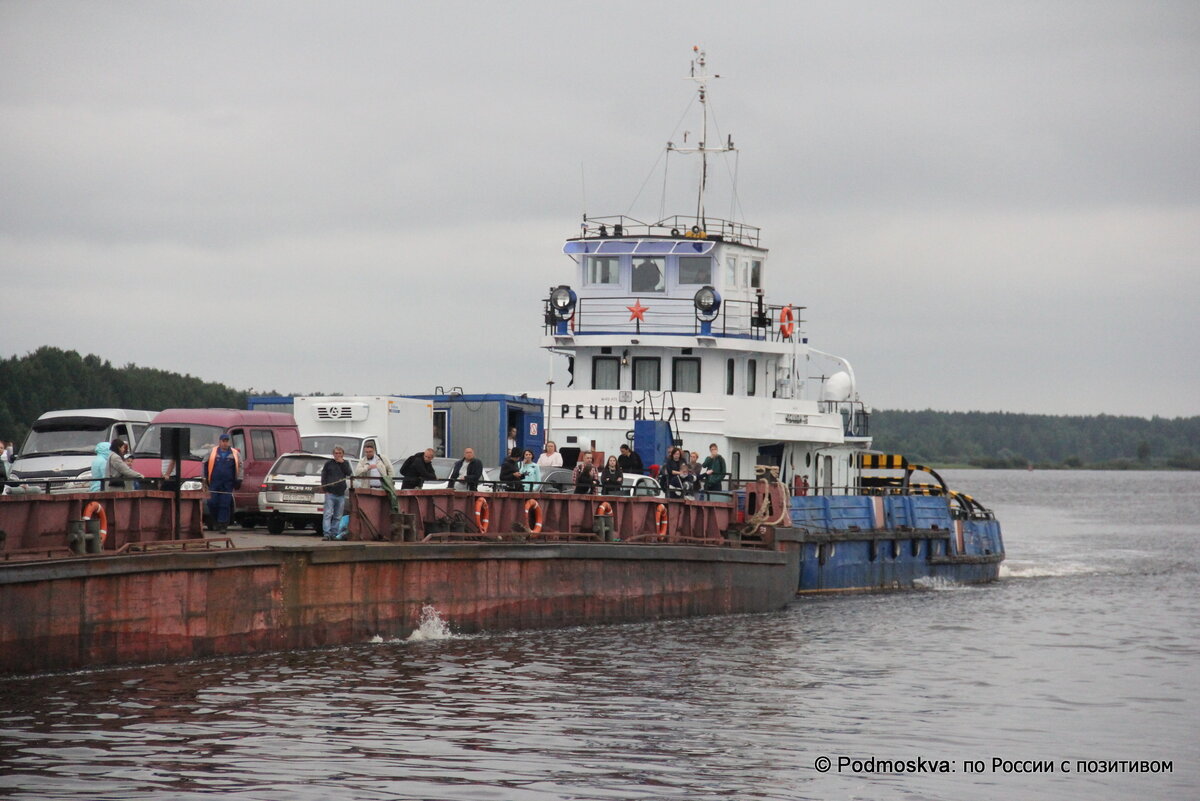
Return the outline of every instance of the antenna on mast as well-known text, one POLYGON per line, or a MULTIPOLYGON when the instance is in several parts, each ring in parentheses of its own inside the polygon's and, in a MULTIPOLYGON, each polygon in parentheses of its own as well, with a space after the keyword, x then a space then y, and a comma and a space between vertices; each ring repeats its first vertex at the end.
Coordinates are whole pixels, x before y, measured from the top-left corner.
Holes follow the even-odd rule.
POLYGON ((701 157, 701 168, 697 202, 696 216, 701 226, 702 230, 706 229, 705 195, 707 183, 707 158, 709 153, 723 153, 735 150, 731 135, 722 147, 708 147, 708 128, 707 83, 710 79, 718 79, 720 75, 709 75, 706 71, 706 52, 698 46, 694 46, 693 51, 695 55, 692 61, 689 78, 698 84, 698 91, 702 112, 702 130, 701 137, 695 148, 680 148, 668 141, 667 150, 682 153, 699 153, 701 157))

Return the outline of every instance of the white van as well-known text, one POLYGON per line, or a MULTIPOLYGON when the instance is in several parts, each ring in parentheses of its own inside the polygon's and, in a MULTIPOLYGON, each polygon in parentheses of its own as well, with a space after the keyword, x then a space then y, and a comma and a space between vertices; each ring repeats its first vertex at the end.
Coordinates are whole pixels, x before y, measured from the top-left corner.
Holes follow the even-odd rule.
POLYGON ((11 468, 10 481, 22 480, 35 483, 11 487, 11 491, 44 492, 48 485, 52 493, 85 492, 90 488, 92 462, 96 455, 97 444, 119 438, 130 444, 131 452, 137 439, 148 426, 156 411, 111 409, 76 409, 45 412, 34 424, 11 468))

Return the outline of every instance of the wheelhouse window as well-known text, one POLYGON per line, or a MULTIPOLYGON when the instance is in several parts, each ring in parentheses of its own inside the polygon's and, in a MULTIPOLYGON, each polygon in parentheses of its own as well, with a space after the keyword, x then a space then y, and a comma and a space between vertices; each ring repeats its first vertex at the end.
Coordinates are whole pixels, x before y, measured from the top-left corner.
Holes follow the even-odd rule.
POLYGON ((592 388, 598 390, 615 390, 620 389, 619 373, 620 361, 618 357, 594 357, 592 361, 592 388))
POLYGON ((737 265, 737 261, 735 257, 729 256, 726 260, 725 282, 724 283, 726 289, 729 290, 736 287, 737 265))
POLYGON ((619 269, 620 259, 616 256, 588 256, 586 262, 586 284, 591 285, 619 285, 619 269))
POLYGON ((757 359, 749 359, 747 363, 747 372, 746 376, 747 396, 753 396, 756 394, 757 374, 757 359))
POLYGON ((726 395, 733 395, 735 390, 735 360, 731 358, 732 359, 727 359, 726 370, 726 395))
POLYGON ((635 257, 633 263, 632 274, 631 291, 635 293, 646 292, 665 292, 665 257, 635 257))
POLYGON ((682 285, 707 285, 712 283, 712 260, 707 257, 681 257, 679 258, 678 283, 682 285))
POLYGON ((673 362, 673 390, 679 392, 692 392, 696 393, 701 392, 700 360, 696 358, 676 358, 673 362))
POLYGON ((660 390, 660 359, 656 357, 640 357, 633 359, 633 390, 641 390, 656 391, 660 390))
POLYGON ((750 279, 750 285, 754 288, 762 288, 762 260, 751 260, 750 279))

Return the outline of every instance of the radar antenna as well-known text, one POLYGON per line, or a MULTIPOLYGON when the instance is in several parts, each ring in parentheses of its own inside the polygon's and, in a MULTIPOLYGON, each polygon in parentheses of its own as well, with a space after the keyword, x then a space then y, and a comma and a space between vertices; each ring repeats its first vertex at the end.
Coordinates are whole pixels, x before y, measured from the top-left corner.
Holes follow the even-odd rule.
POLYGON ((673 142, 668 142, 666 150, 681 153, 699 153, 701 157, 701 166, 696 215, 702 230, 706 230, 705 194, 707 183, 707 158, 709 153, 723 153, 735 150, 731 134, 725 144, 719 147, 708 147, 708 126, 707 81, 722 77, 718 75, 709 75, 706 71, 706 53, 698 46, 694 46, 693 51, 695 55, 691 63, 691 71, 688 79, 697 83, 703 119, 701 137, 696 147, 688 148, 676 147, 673 142))

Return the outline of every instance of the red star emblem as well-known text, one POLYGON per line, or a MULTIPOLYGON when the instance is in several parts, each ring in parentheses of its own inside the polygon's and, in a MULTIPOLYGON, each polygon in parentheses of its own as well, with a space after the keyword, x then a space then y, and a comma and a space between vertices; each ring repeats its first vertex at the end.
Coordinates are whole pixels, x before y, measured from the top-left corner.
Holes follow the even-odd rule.
POLYGON ((642 306, 639 300, 635 300, 635 305, 626 307, 631 313, 630 321, 638 320, 644 322, 645 318, 644 316, 649 307, 642 306))

